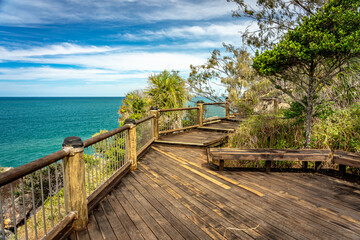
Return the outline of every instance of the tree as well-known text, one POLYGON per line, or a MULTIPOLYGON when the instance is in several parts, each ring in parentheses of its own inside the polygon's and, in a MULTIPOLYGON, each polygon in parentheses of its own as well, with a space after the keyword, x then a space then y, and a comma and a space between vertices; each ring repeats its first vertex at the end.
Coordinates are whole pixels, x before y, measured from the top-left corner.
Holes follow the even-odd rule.
POLYGON ((244 44, 245 43, 256 48, 266 49, 272 46, 286 33, 290 30, 293 30, 304 16, 314 16, 318 9, 322 7, 326 0, 294 0, 290 1, 284 0, 256 0, 256 7, 252 6, 244 2, 244 0, 226 0, 229 2, 237 3, 238 9, 233 12, 233 17, 244 17, 252 20, 256 22, 258 27, 256 30, 250 29, 250 25, 242 35, 244 44))
POLYGON ((138 120, 144 117, 145 117, 149 110, 150 106, 150 98, 142 91, 136 90, 130 92, 126 94, 125 98, 122 100, 122 104, 118 112, 120 116, 119 121, 121 126, 123 123, 127 118, 132 118, 136 120, 138 120))
POLYGON ((213 50, 210 57, 205 64, 198 66, 190 66, 191 69, 190 76, 187 81, 189 88, 195 94, 206 98, 211 101, 216 102, 222 101, 219 93, 212 87, 218 85, 226 89, 226 93, 221 96, 224 97, 228 97, 233 106, 243 109, 252 108, 248 105, 254 105, 259 97, 269 92, 269 83, 267 79, 258 75, 252 67, 252 58, 245 48, 236 48, 232 45, 223 43, 226 53, 224 54, 218 49, 213 50), (245 95, 242 94, 246 91, 245 95))
POLYGON ((329 0, 316 14, 303 18, 298 26, 293 30, 288 32, 272 49, 268 50, 257 56, 254 60, 253 67, 262 75, 269 77, 270 81, 279 89, 306 108, 306 126, 305 149, 310 147, 312 119, 314 114, 314 108, 322 101, 317 97, 324 87, 332 84, 339 73, 344 72, 351 61, 360 56, 360 23, 359 0, 329 0))
POLYGON ((152 105, 161 108, 180 108, 184 107, 189 97, 189 95, 185 85, 185 81, 179 76, 179 72, 174 70, 170 72, 165 70, 159 74, 155 74, 150 76, 148 80, 149 85, 146 92, 151 99, 152 105))

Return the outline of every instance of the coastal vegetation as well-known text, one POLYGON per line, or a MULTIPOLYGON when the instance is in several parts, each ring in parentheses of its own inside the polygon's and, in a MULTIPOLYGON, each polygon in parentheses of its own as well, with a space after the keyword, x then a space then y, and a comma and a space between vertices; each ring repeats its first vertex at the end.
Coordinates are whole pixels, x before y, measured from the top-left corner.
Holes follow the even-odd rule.
POLYGON ((119 118, 120 126, 124 124, 125 119, 130 118, 137 120, 147 116, 151 107, 158 108, 180 108, 185 107, 187 102, 191 98, 185 84, 185 80, 180 76, 178 71, 171 71, 164 70, 162 73, 151 75, 148 79, 148 87, 144 90, 137 90, 127 93, 118 112, 120 117, 119 118))
POLYGON ((273 115, 251 117, 242 124, 229 145, 235 147, 268 148, 326 148, 359 151, 356 146, 359 141, 357 134, 351 131, 358 131, 359 123, 355 116, 359 105, 353 104, 359 101, 360 53, 360 26, 359 1, 355 0, 331 1, 257 1, 257 8, 253 8, 242 1, 230 0, 238 4, 239 9, 233 13, 234 17, 245 17, 254 19, 258 26, 256 31, 245 31, 242 36, 244 45, 256 49, 255 57, 246 52, 246 48, 238 49, 224 43, 225 51, 233 54, 222 57, 219 50, 214 50, 206 64, 197 67, 191 66, 192 71, 188 80, 190 86, 199 94, 205 96, 211 96, 215 92, 209 87, 202 88, 215 79, 226 88, 226 89, 234 111, 247 111, 253 115, 261 97, 276 97, 282 102, 288 103, 286 109, 273 115), (333 131, 329 131, 326 126, 333 126, 333 131), (343 128, 342 137, 339 137, 339 130, 343 128), (348 127, 341 126, 346 122, 348 127))

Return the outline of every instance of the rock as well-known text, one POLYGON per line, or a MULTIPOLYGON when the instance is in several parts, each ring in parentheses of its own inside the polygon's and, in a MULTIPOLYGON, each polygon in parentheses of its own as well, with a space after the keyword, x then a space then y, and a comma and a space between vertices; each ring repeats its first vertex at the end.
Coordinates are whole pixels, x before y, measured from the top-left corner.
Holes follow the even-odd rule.
POLYGON ((15 236, 13 232, 9 230, 5 229, 4 230, 5 236, 3 236, 1 230, 0 233, 0 240, 6 240, 15 239, 15 236))
POLYGON ((283 102, 279 104, 279 109, 289 109, 290 108, 290 104, 283 102))
MULTIPOLYGON (((11 196, 3 201, 2 209, 5 227, 7 229, 13 229, 14 227, 14 218, 13 220, 14 215, 13 206, 11 200, 11 196)), ((16 222, 16 226, 18 226, 24 219, 24 211, 23 200, 22 195, 14 199, 15 212, 16 222)), ((27 216, 32 209, 32 199, 30 194, 26 194, 24 195, 25 205, 25 215, 27 216)))

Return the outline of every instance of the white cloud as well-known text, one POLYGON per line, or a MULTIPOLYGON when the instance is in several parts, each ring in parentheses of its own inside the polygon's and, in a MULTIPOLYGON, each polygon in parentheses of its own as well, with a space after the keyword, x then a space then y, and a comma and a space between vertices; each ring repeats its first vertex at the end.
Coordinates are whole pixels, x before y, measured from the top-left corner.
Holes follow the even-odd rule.
POLYGON ((19 60, 25 59, 28 57, 51 56, 60 55, 85 54, 101 53, 110 51, 115 49, 104 46, 100 47, 94 46, 80 46, 75 44, 67 43, 61 43, 63 44, 45 46, 43 47, 35 47, 27 49, 15 49, 13 50, 2 47, 0 47, 0 61, 19 60))
POLYGON ((189 69, 189 64, 201 64, 205 58, 195 54, 188 54, 164 52, 134 52, 128 53, 118 52, 120 53, 99 54, 84 56, 85 55, 77 56, 63 56, 48 58, 38 58, 32 61, 34 62, 46 64, 67 64, 91 68, 100 68, 109 69, 117 71, 132 71, 136 70, 143 71, 157 71, 166 69, 185 70, 189 69))
POLYGON ((119 47, 111 48, 107 47, 81 46, 69 44, 62 44, 58 45, 45 46, 40 48, 10 50, 5 48, 0 48, 0 61, 13 61, 35 63, 48 65, 53 64, 71 65, 80 67, 111 70, 116 71, 160 71, 166 69, 187 70, 190 64, 201 64, 206 57, 204 54, 194 53, 183 53, 168 51, 166 52, 158 49, 149 51, 135 51, 129 52, 123 48, 119 47))
POLYGON ((22 67, 15 70, 12 68, 0 68, 0 80, 14 80, 14 81, 18 80, 25 81, 29 80, 34 81, 55 81, 74 80, 89 82, 113 82, 132 79, 140 79, 145 80, 149 75, 149 73, 141 72, 122 73, 113 71, 97 69, 82 69, 64 68, 42 67, 28 67, 26 68, 22 67))
POLYGON ((97 1, 75 0, 47 1, 48 0, 13 0, 9 1, 2 1, 0 11, 0 24, 9 25, 23 25, 63 23, 69 23, 95 21, 113 21, 142 22, 172 20, 197 20, 212 19, 231 14, 231 10, 235 8, 235 4, 226 2, 226 0, 205 0, 201 1, 183 0, 175 0, 171 1, 167 0, 127 1, 109 0, 97 1))
POLYGON ((227 3, 226 0, 215 0, 211 1, 174 1, 174 3, 166 9, 159 9, 149 13, 144 13, 144 18, 158 21, 167 20, 204 20, 217 18, 223 16, 230 16, 236 5, 233 3, 227 3))
POLYGON ((241 36, 240 33, 245 31, 248 27, 252 31, 258 29, 255 23, 250 21, 246 21, 239 24, 227 22, 205 25, 196 25, 180 27, 176 27, 165 29, 158 30, 154 31, 143 31, 136 33, 127 33, 120 36, 125 38, 129 40, 153 40, 166 38, 171 39, 187 39, 188 41, 201 40, 208 42, 208 39, 221 39, 222 41, 231 40, 239 40, 241 36))

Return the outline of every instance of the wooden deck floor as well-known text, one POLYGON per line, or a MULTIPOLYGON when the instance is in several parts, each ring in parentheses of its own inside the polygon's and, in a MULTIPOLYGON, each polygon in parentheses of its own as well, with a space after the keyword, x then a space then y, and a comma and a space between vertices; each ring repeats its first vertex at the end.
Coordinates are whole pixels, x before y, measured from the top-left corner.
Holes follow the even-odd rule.
POLYGON ((90 214, 90 221, 87 229, 71 236, 80 239, 225 239, 360 239, 360 185, 348 183, 328 176, 306 173, 226 172, 216 172, 207 168, 205 149, 162 145, 154 145, 139 163, 138 169, 125 177, 122 181, 90 214))
POLYGON ((200 146, 210 146, 214 144, 219 143, 224 140, 228 137, 228 133, 222 132, 212 132, 201 130, 196 129, 194 130, 188 131, 176 134, 173 134, 162 136, 156 142, 160 143, 177 144, 181 145, 200 146))
POLYGON ((209 127, 217 129, 236 129, 239 125, 240 123, 239 122, 231 121, 221 121, 223 122, 208 124, 204 125, 204 127, 209 127))

